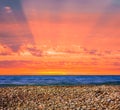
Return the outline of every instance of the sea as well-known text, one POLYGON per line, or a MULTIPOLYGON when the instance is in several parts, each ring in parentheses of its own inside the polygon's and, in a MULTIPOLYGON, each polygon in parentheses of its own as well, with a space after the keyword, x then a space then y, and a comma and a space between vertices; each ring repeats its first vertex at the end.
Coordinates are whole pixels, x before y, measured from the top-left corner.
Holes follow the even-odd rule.
POLYGON ((34 85, 32 86, 71 86, 88 85, 120 85, 120 75, 116 76, 82 76, 78 75, 80 76, 0 76, 0 87, 15 86, 34 85))

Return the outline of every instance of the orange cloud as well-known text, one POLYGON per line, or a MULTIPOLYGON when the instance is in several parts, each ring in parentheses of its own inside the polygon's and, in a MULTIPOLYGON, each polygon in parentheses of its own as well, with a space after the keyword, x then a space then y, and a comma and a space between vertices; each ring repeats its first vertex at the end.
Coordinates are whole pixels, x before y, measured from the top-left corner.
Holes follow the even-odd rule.
POLYGON ((84 2, 76 0, 59 1, 55 2, 49 2, 49 0, 42 1, 42 0, 36 1, 28 0, 26 1, 22 1, 18 8, 14 7, 10 4, 10 5, 3 6, 2 16, 0 16, 0 74, 4 73, 5 74, 10 73, 21 74, 25 74, 29 73, 31 74, 35 73, 36 74, 62 72, 68 74, 119 74, 120 72, 120 49, 119 51, 120 45, 120 37, 119 39, 120 31, 119 32, 120 25, 119 20, 120 18, 118 6, 115 7, 119 1, 112 2, 111 0, 96 2, 95 0, 84 2), (21 17, 16 13, 21 13, 22 17, 21 17), (60 7, 64 5, 66 6, 63 9, 60 7), (43 4, 43 6, 41 7, 38 6, 43 4), (88 6, 85 8, 82 6, 88 6), (56 5, 59 6, 57 9, 56 5))
MULTIPOLYGON (((0 63, 0 67, 1 73, 7 73, 8 69, 10 74, 14 70, 15 73, 23 74, 21 73, 24 72, 31 74, 33 73, 38 74, 54 72, 63 72, 67 74, 107 74, 119 74, 120 66, 119 60, 120 60, 119 56, 120 54, 119 50, 117 51, 106 51, 100 52, 97 50, 90 50, 82 48, 79 48, 79 51, 69 51, 63 50, 65 51, 60 51, 58 47, 58 49, 54 51, 50 51, 53 52, 49 54, 50 50, 49 49, 44 51, 41 57, 39 57, 35 55, 30 54, 29 56, 28 54, 26 55, 20 54, 20 56, 15 55, 10 58, 10 56, 9 55, 8 60, 4 60, 6 57, 7 59, 6 55, 2 61, 1 59, 0 63), (5 70, 6 68, 6 72, 5 70), (18 71, 19 70, 21 71, 18 71)), ((74 49, 74 48, 75 47, 71 48, 74 49)), ((76 50, 78 50, 77 48, 76 50)), ((24 50, 25 52, 25 49, 24 50)), ((33 50, 34 52, 34 49, 33 50)), ((35 51, 36 53, 36 50, 35 51)))

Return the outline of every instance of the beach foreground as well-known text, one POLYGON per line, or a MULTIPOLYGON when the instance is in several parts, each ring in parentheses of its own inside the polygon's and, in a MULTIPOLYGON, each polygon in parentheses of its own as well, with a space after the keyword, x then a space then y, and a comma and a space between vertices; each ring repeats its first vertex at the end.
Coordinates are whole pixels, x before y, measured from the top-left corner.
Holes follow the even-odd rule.
POLYGON ((28 86, 8 87, 1 87, 0 90, 0 110, 120 110, 120 86, 109 86, 103 85, 101 86, 28 86))

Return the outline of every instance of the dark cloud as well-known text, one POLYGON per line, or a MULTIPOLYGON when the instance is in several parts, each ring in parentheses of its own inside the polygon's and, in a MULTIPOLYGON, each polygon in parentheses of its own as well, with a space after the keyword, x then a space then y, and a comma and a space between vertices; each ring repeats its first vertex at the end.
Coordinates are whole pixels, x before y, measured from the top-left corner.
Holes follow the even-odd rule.
POLYGON ((55 11, 55 13, 70 12, 100 12, 102 9, 104 5, 109 4, 110 1, 108 0, 102 0, 98 1, 94 0, 38 0, 40 1, 36 0, 32 1, 34 0, 22 0, 23 4, 30 6, 28 5, 32 6, 31 7, 41 11, 42 9, 42 11, 44 10, 48 10, 54 13, 55 11))
POLYGON ((7 46, 13 50, 13 52, 15 52, 19 51, 20 47, 24 44, 28 43, 32 43, 32 40, 31 42, 32 39, 29 39, 28 35, 29 37, 29 33, 26 37, 24 33, 19 33, 21 34, 19 35, 16 34, 20 34, 16 32, 18 32, 18 31, 17 29, 15 33, 9 30, 9 31, 4 32, 0 32, 0 43, 7 46))
POLYGON ((10 68, 23 67, 27 64, 29 64, 33 61, 21 61, 23 60, 18 61, 12 60, 13 61, 9 61, 5 60, 7 61, 0 61, 0 68, 10 68))
MULTIPOLYGON (((96 36, 97 32, 99 35, 103 35, 101 37, 103 40, 104 35, 107 37, 107 36, 110 37, 108 36, 110 35, 105 35, 105 33, 105 32, 110 33, 111 33, 111 30, 110 29, 114 30, 115 29, 119 28, 120 26, 120 21, 119 23, 120 15, 119 17, 120 9, 120 0, 114 0, 110 1, 109 5, 106 6, 100 15, 99 19, 96 21, 92 28, 90 33, 90 37, 92 37, 96 36), (112 26, 110 25, 112 22, 112 26), (109 30, 106 29, 109 28, 109 30)), ((119 36, 118 34, 117 36, 119 36)), ((114 37, 116 37, 115 35, 114 37)))
POLYGON ((73 49, 68 49, 64 50, 65 53, 74 54, 78 54, 81 55, 79 54, 88 55, 101 56, 102 56, 106 53, 104 52, 100 52, 99 50, 93 49, 88 49, 84 47, 80 47, 80 48, 75 50, 73 49))
POLYGON ((89 55, 102 56, 104 55, 103 52, 99 52, 98 50, 93 50, 95 49, 91 50, 93 49, 86 51, 89 55))
POLYGON ((4 56, 11 55, 13 54, 9 52, 0 52, 0 56, 4 56))
POLYGON ((9 49, 11 48, 9 48, 4 45, 1 45, 0 43, 0 56, 12 55, 12 51, 9 49))
POLYGON ((111 63, 115 66, 118 66, 120 70, 120 62, 118 61, 116 62, 111 63))
POLYGON ((21 45, 28 43, 34 44, 34 38, 29 28, 29 26, 21 4, 21 0, 0 0, 0 43, 6 45, 11 48, 14 52, 17 52, 19 49, 21 45))
POLYGON ((25 51, 25 53, 28 52, 32 55, 38 57, 42 57, 43 55, 43 51, 42 50, 38 48, 33 45, 30 45, 30 46, 26 44, 21 45, 23 44, 17 45, 19 43, 15 43, 11 45, 11 41, 10 44, 7 42, 8 43, 4 42, 4 45, 0 44, 0 55, 3 56, 9 55, 13 55, 13 53, 19 54, 19 56, 21 52, 22 53, 24 54, 25 51), (5 45, 6 44, 8 45, 5 45))
POLYGON ((35 47, 28 47, 27 50, 34 56, 40 57, 44 54, 43 53, 40 49, 38 49, 35 47))
MULTIPOLYGON (((5 14, 5 10, 3 9, 7 9, 8 11, 8 8, 5 7, 9 7, 10 10, 11 9, 13 11, 14 17, 16 20, 22 21, 26 22, 26 18, 23 11, 21 3, 22 0, 0 0, 0 11, 1 9, 0 13, 1 11, 0 18, 4 17, 2 18, 9 17, 11 16, 9 14, 5 14)), ((5 20, 7 20, 6 18, 5 20)))
POLYGON ((111 7, 111 11, 115 11, 119 12, 120 10, 120 0, 113 0, 112 3, 111 7))

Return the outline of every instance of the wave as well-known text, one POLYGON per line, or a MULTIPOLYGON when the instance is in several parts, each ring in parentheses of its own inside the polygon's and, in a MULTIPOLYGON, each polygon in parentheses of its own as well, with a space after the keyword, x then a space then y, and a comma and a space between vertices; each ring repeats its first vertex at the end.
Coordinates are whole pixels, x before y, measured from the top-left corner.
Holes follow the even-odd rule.
POLYGON ((30 85, 35 86, 33 85, 38 86, 71 86, 88 85, 120 85, 120 76, 0 76, 0 87, 13 86, 19 86, 30 85))

